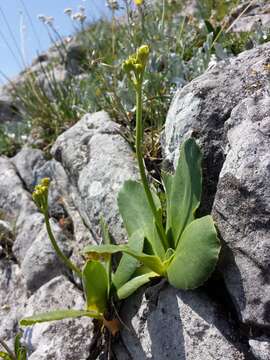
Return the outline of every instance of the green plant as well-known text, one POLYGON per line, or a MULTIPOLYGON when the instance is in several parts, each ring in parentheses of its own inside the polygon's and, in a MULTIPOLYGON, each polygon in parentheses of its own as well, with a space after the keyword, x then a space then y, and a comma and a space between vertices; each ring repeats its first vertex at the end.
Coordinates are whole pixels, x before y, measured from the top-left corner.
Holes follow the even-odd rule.
POLYGON ((143 131, 142 116, 142 91, 144 74, 149 52, 148 46, 142 46, 123 63, 123 68, 134 87, 136 94, 136 153, 142 184, 130 180, 125 183, 118 197, 119 210, 128 234, 129 240, 128 245, 114 245, 110 244, 98 246, 90 245, 83 250, 86 255, 98 257, 119 252, 124 253, 121 262, 129 265, 128 270, 119 266, 118 271, 114 274, 113 281, 117 289, 117 294, 120 299, 128 296, 140 286, 148 282, 153 277, 159 276, 166 277, 171 285, 181 289, 190 289, 198 287, 209 277, 217 262, 220 249, 220 244, 214 224, 211 216, 205 216, 196 220, 195 215, 200 203, 201 193, 201 153, 194 139, 189 139, 184 142, 181 148, 178 164, 174 175, 162 173, 165 192, 166 204, 166 219, 163 218, 162 206, 156 191, 150 188, 147 178, 143 161, 142 150, 143 131), (131 262, 129 257, 133 257, 135 261, 131 262))
POLYGON ((30 73, 26 75, 25 81, 21 84, 13 88, 13 96, 20 104, 22 114, 25 120, 30 126, 33 136, 43 141, 43 148, 49 147, 62 132, 72 125, 80 118, 81 114, 77 107, 82 105, 80 94, 78 87, 73 79, 67 79, 62 82, 57 81, 55 77, 54 72, 47 68, 42 67, 43 84, 35 73, 30 73))
MULTIPOLYGON (((85 316, 100 320, 105 319, 105 315, 107 311, 111 288, 110 276, 111 268, 110 259, 105 257, 103 262, 92 260, 86 262, 82 270, 82 271, 72 262, 65 255, 58 246, 50 225, 48 207, 48 193, 50 181, 48 178, 44 178, 35 188, 32 197, 39 209, 44 215, 47 232, 54 250, 61 260, 70 270, 75 272, 82 280, 84 292, 86 300, 86 309, 82 310, 58 310, 40 314, 25 318, 20 321, 20 325, 29 325, 42 322, 85 316)), ((109 235, 103 222, 102 221, 103 236, 106 242, 109 242, 109 235)))
POLYGON ((163 178, 167 205, 165 228, 162 207, 157 192, 149 186, 143 161, 142 148, 143 135, 142 112, 142 98, 143 78, 149 54, 149 47, 141 46, 134 55, 124 62, 123 68, 134 87, 136 92, 136 153, 142 184, 130 180, 125 183, 118 197, 118 204, 128 235, 129 240, 128 245, 115 245, 111 244, 108 228, 102 219, 101 224, 104 244, 87 246, 84 250, 86 261, 81 272, 63 253, 57 244, 50 226, 48 211, 48 192, 50 180, 46 177, 35 188, 33 199, 44 216, 48 234, 53 247, 61 260, 82 279, 84 293, 86 301, 86 309, 78 310, 67 309, 38 314, 22 319, 19 323, 24 326, 42 322, 87 316, 98 320, 100 326, 104 325, 114 334, 119 330, 119 321, 111 315, 111 309, 115 299, 123 299, 129 296, 140 287, 155 277, 166 277, 171 285, 181 289, 191 289, 199 286, 209 277, 217 262, 220 246, 213 220, 210 216, 205 216, 199 219, 195 219, 195 213, 200 203, 201 189, 201 152, 193 139, 188 139, 183 145, 175 175, 163 174, 163 178), (111 255, 117 252, 124 253, 115 272, 112 271, 111 255))
POLYGON ((8 135, 6 131, 2 128, 0 126, 0 155, 4 155, 10 157, 14 156, 20 147, 21 145, 18 140, 18 139, 12 137, 8 135))
MULTIPOLYGON (((52 231, 49 219, 48 204, 48 193, 50 181, 48 178, 44 178, 35 188, 32 197, 39 209, 44 215, 48 235, 55 251, 61 260, 70 270, 75 272, 82 279, 83 288, 86 301, 86 308, 81 310, 63 309, 53 311, 39 314, 24 318, 20 322, 21 326, 31 325, 37 323, 63 319, 68 318, 76 318, 84 316, 93 318, 99 321, 100 325, 104 325, 114 334, 119 330, 119 321, 111 315, 111 308, 114 304, 115 292, 115 286, 112 277, 111 255, 104 254, 100 256, 91 255, 86 257, 86 261, 82 271, 72 262, 67 258, 58 245, 52 231)), ((123 286, 129 279, 128 264, 121 261, 116 271, 115 275, 120 280, 123 286)), ((102 236, 105 244, 110 246, 110 235, 107 227, 102 217, 101 222, 102 236)))
POLYGON ((27 350, 25 346, 21 344, 21 338, 22 334, 20 333, 18 333, 15 338, 14 343, 14 351, 12 351, 6 343, 2 340, 0 340, 0 345, 6 350, 4 351, 0 351, 0 359, 9 360, 27 360, 27 350))

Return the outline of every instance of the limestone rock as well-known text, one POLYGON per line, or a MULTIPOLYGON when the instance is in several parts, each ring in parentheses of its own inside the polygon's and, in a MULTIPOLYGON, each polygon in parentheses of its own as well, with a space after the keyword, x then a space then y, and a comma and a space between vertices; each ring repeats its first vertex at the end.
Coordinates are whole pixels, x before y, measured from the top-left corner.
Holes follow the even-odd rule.
POLYGON ((268 1, 264 0, 253 2, 253 4, 248 4, 251 5, 247 7, 247 3, 245 2, 237 7, 233 13, 231 21, 233 21, 232 31, 237 32, 248 32, 263 28, 268 29, 270 25, 270 6, 268 1), (240 17, 235 21, 234 21, 237 17, 240 17), (238 16, 242 13, 242 16, 238 16))
POLYGON ((269 201, 270 197, 269 186, 270 167, 269 154, 270 115, 269 110, 269 72, 266 65, 270 55, 270 45, 269 43, 255 49, 244 52, 237 57, 226 62, 222 62, 177 92, 169 111, 164 132, 164 152, 167 162, 176 166, 180 143, 191 134, 196 137, 204 155, 203 160, 204 181, 201 214, 212 210, 224 243, 222 253, 221 271, 224 276, 225 282, 238 312, 239 319, 250 326, 270 326, 269 307, 270 301, 269 268, 270 264, 269 229, 269 201))
POLYGON ((257 360, 267 360, 269 359, 270 351, 270 339, 264 338, 266 337, 262 337, 260 338, 256 338, 249 341, 251 348, 253 354, 257 360))
MULTIPOLYGON (((44 226, 38 234, 36 239, 27 251, 21 264, 22 273, 25 279, 27 287, 32 292, 36 290, 41 286, 55 277, 67 272, 67 269, 53 249, 46 230, 44 226)), ((58 245, 67 257, 72 253, 68 243, 67 239, 57 224, 51 221, 51 227, 58 245)))
POLYGON ((167 286, 160 291, 154 291, 150 288, 143 292, 141 291, 127 300, 121 312, 122 320, 127 327, 122 332, 122 337, 123 346, 116 346, 116 353, 121 360, 127 359, 138 360, 150 359, 161 360, 166 359, 173 360, 177 359, 182 360, 193 360, 206 359, 225 360, 245 359, 242 351, 233 345, 233 341, 237 344, 233 330, 220 313, 217 307, 205 294, 200 291, 190 291, 188 292, 176 290, 170 286, 167 286))
POLYGON ((262 97, 261 99, 249 98, 242 101, 233 111, 230 118, 226 123, 227 137, 226 158, 219 177, 213 210, 221 236, 228 247, 224 249, 228 253, 223 262, 222 268, 226 284, 239 311, 243 322, 264 326, 270 326, 270 279, 269 275, 270 259, 270 224, 269 220, 270 210, 270 190, 269 186, 270 166, 269 148, 270 144, 270 97, 262 97))
POLYGON ((88 227, 96 237, 100 230, 99 222, 102 215, 106 220, 117 243, 124 241, 126 235, 119 217, 117 205, 117 194, 126 179, 138 179, 138 174, 134 155, 129 145, 120 134, 120 128, 116 123, 111 121, 108 115, 104 112, 99 112, 92 115, 87 114, 74 126, 58 137, 53 147, 52 152, 56 160, 60 161, 70 180, 71 190, 74 195, 74 203, 88 227))
POLYGON ((17 224, 16 231, 16 237, 12 249, 13 253, 20 264, 23 261, 28 250, 32 245, 35 241, 38 235, 44 227, 44 216, 40 213, 36 212, 28 216, 21 221, 20 225, 17 224))
POLYGON ((17 172, 15 167, 10 160, 4 157, 0 157, 0 208, 2 213, 7 217, 12 220, 17 222, 19 216, 22 215, 24 218, 33 213, 37 211, 37 209, 35 205, 31 199, 31 195, 24 189, 22 182, 18 176, 17 172))
MULTIPOLYGON (((38 324, 25 328, 24 333, 24 340, 28 346, 30 353, 29 360, 87 360, 89 356, 89 351, 93 329, 92 320, 88 318, 80 318, 78 319, 69 319, 38 324)), ((69 281, 64 276, 60 276, 53 279, 43 286, 30 297, 24 312, 23 317, 30 316, 34 314, 61 309, 84 309, 84 300, 80 291, 69 281)))
POLYGON ((34 187, 37 183, 37 173, 41 167, 45 164, 46 160, 42 151, 38 149, 34 149, 25 147, 12 159, 12 161, 16 168, 18 173, 24 184, 27 190, 31 192, 33 191, 34 187))
POLYGON ((7 259, 0 259, 0 338, 8 342, 13 342, 14 337, 18 329, 18 322, 22 314, 22 308, 27 298, 27 292, 24 280, 20 269, 18 265, 7 259))

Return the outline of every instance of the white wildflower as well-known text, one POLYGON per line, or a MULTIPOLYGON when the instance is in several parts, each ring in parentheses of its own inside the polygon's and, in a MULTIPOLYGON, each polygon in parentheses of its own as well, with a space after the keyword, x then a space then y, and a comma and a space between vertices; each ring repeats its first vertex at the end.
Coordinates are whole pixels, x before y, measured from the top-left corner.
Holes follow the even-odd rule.
POLYGON ((38 17, 38 21, 39 20, 45 24, 48 25, 52 25, 54 20, 54 18, 52 16, 38 15, 37 19, 38 17))
POLYGON ((72 20, 83 22, 86 18, 86 15, 80 12, 78 12, 76 13, 71 16, 72 20))
POLYGON ((64 9, 64 14, 68 15, 69 17, 72 13, 72 9, 71 8, 68 8, 64 9))
POLYGON ((46 18, 46 16, 41 14, 40 14, 37 16, 38 20, 39 20, 44 22, 46 18))
POLYGON ((114 11, 119 9, 119 5, 117 0, 107 0, 106 2, 106 6, 109 7, 110 10, 114 11))

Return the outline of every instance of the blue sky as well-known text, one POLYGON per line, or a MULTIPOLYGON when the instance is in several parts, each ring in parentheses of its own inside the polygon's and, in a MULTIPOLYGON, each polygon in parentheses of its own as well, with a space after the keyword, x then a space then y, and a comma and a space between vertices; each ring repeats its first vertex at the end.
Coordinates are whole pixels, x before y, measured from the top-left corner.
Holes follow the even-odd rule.
MULTIPOLYGON (((108 10, 105 4, 105 0, 12 0, 0 0, 0 71, 10 78, 16 75, 19 71, 23 69, 22 53, 24 53, 25 62, 29 65, 37 53, 47 49, 50 45, 50 41, 45 27, 36 17, 40 14, 53 16, 55 20, 54 22, 55 26, 61 35, 70 35, 74 30, 74 26, 68 17, 64 12, 64 8, 71 8, 78 12, 79 5, 85 5, 87 17, 91 19, 96 19, 101 16, 108 16, 108 10), (35 33, 34 33, 27 14, 24 9, 23 4, 25 5, 31 18, 35 33)), ((3 81, 2 75, 0 76, 1 83, 3 81)))

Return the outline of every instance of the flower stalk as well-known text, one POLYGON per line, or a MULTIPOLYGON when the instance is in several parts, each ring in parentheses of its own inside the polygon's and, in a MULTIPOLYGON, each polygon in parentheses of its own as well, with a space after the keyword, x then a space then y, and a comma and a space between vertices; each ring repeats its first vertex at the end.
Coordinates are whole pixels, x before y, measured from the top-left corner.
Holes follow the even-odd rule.
POLYGON ((149 54, 149 48, 147 45, 143 45, 138 49, 136 53, 128 58, 123 64, 123 69, 127 74, 133 85, 136 93, 136 156, 138 164, 141 179, 142 183, 148 202, 153 214, 155 221, 158 233, 163 245, 164 249, 168 249, 168 243, 164 228, 162 222, 162 220, 158 212, 149 186, 146 174, 142 151, 143 133, 142 108, 142 93, 143 77, 149 54))
POLYGON ((82 274, 79 268, 74 264, 67 258, 59 247, 52 231, 49 219, 48 204, 48 192, 50 183, 50 179, 46 178, 43 178, 40 183, 36 186, 32 196, 33 199, 39 209, 43 214, 45 219, 45 223, 48 235, 52 245, 56 253, 63 263, 80 277, 82 277, 82 274))

